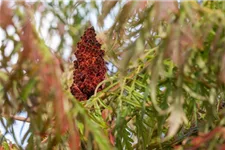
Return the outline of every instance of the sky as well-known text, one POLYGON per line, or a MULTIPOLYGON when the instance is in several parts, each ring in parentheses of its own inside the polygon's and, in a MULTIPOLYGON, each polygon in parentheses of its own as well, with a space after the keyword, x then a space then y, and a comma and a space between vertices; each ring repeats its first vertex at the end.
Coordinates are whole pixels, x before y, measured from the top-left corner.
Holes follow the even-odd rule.
MULTIPOLYGON (((24 135, 27 131, 29 127, 29 123, 25 123, 21 121, 15 121, 15 122, 12 127, 13 128, 15 132, 15 136, 19 144, 23 146, 23 148, 26 144, 27 146, 27 141, 25 141, 22 145, 21 143, 21 139, 22 139, 24 135)), ((5 138, 14 143, 15 143, 15 141, 11 134, 9 133, 5 135, 5 138)), ((0 125, 0 130, 3 135, 6 133, 5 129, 2 124, 1 122, 0 125)), ((20 113, 22 114, 18 114, 18 116, 27 117, 27 113, 20 113)), ((6 123, 6 121, 3 117, 4 123, 6 123)))

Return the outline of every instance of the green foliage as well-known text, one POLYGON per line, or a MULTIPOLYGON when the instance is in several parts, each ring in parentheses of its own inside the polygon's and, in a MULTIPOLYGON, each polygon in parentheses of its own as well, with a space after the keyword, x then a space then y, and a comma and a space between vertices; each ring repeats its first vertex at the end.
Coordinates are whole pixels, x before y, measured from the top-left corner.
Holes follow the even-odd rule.
MULTIPOLYGON (((27 112, 29 118, 19 119, 30 123, 30 127, 22 139, 23 143, 28 138, 27 149, 158 149, 223 149, 225 139, 224 112, 225 55, 224 50, 225 36, 225 2, 221 1, 181 2, 157 2, 143 1, 139 2, 133 1, 127 2, 123 1, 87 2, 82 1, 76 2, 71 0, 67 2, 54 0, 50 2, 2 2, 0 12, 0 28, 2 39, 0 51, 0 111, 4 128, 16 138, 12 126, 15 120, 18 120, 17 114, 21 112, 27 112), (73 54, 77 43, 85 30, 96 18, 92 16, 97 16, 97 22, 94 26, 98 32, 97 37, 106 53, 105 58, 109 66, 106 78, 98 87, 105 85, 103 90, 94 94, 88 101, 78 102, 70 93, 69 88, 72 84, 73 60, 73 54), (107 24, 106 19, 111 16, 113 20, 111 28, 106 28, 107 24), (8 119, 5 125, 3 118, 8 119)), ((4 149, 11 149, 9 142, 3 140, 1 144, 4 149)), ((17 147, 12 147, 16 149, 22 148, 21 144, 17 142, 17 147)))

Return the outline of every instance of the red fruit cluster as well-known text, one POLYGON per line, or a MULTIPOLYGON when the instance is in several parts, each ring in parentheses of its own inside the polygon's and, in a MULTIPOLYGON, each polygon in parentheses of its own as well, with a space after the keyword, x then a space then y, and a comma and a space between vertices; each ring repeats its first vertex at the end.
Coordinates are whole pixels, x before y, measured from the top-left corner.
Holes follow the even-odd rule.
MULTIPOLYGON (((74 66, 75 70, 73 76, 74 81, 73 82, 72 86, 70 87, 71 91, 71 92, 75 97, 77 99, 80 101, 86 100, 90 98, 94 93, 95 89, 100 82, 104 80, 106 71, 106 67, 105 62, 103 58, 104 54, 104 52, 101 48, 101 44, 97 41, 95 31, 93 27, 89 27, 85 32, 81 39, 77 44, 77 49, 75 53, 77 60, 74 61, 74 66)), ((100 87, 99 90, 102 90, 103 87, 100 87)))

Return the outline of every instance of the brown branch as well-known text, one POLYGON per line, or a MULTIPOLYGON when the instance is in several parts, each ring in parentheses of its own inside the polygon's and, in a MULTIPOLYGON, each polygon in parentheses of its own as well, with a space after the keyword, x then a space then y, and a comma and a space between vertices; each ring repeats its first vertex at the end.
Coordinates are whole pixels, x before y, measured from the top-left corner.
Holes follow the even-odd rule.
POLYGON ((22 116, 16 116, 10 115, 10 117, 14 119, 14 120, 26 122, 30 122, 30 118, 20 117, 22 116))
POLYGON ((198 127, 190 127, 192 128, 188 129, 184 135, 175 139, 171 141, 167 141, 160 143, 162 144, 154 143, 150 144, 146 149, 159 149, 161 145, 162 146, 163 145, 162 149, 163 148, 173 147, 181 142, 186 139, 186 138, 198 133, 198 127))
POLYGON ((9 115, 2 115, 2 117, 6 118, 10 118, 9 117, 15 120, 19 121, 28 122, 29 123, 30 122, 30 118, 29 118, 18 116, 14 115, 16 116, 11 115, 7 116, 9 115))
POLYGON ((41 144, 43 144, 47 142, 48 141, 48 137, 44 138, 41 142, 41 144))

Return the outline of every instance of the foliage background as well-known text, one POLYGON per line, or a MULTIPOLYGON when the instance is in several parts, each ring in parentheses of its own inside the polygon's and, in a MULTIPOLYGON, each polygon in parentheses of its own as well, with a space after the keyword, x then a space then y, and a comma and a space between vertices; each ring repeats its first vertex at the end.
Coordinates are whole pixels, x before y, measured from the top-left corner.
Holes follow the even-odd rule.
POLYGON ((179 2, 123 1, 88 2, 82 1, 62 1, 54 0, 47 2, 37 1, 33 2, 19 1, 10 2, 1 0, 0 13, 0 29, 2 33, 0 63, 0 102, 1 122, 8 133, 14 137, 15 144, 11 144, 2 134, 1 143, 1 148, 8 149, 23 149, 22 144, 28 139, 27 149, 146 149, 224 149, 225 130, 224 125, 224 97, 225 65, 224 44, 225 18, 224 14, 225 6, 224 1, 199 1, 179 2), (100 92, 96 93, 88 101, 78 102, 70 93, 69 88, 72 82, 73 63, 76 44, 80 39, 84 31, 91 23, 90 18, 96 22, 95 27, 99 41, 106 53, 105 58, 108 68, 106 79, 101 83, 106 87, 100 92), (29 129, 19 143, 15 137, 15 130, 12 125, 17 120, 22 120, 30 123, 29 129), (113 20, 112 26, 106 27, 107 19, 110 15, 113 20), (26 111, 28 118, 19 118, 17 114, 26 111), (7 119, 6 123, 3 118, 7 119))

